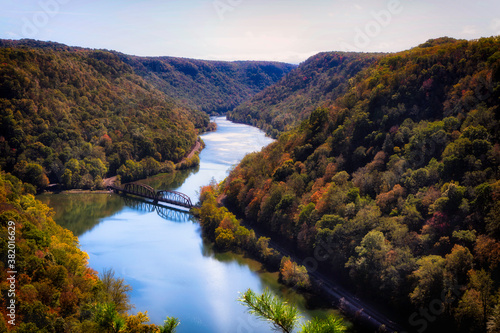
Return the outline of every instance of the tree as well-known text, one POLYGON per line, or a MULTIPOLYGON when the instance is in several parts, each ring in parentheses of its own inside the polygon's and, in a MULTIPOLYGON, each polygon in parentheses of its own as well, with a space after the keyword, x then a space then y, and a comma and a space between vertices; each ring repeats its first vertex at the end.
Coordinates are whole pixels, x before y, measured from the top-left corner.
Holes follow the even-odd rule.
POLYGON ((2 316, 4 315, 0 316, 0 333, 5 333, 9 332, 7 330, 7 326, 4 316, 2 316))
POLYGON ((217 227, 215 231, 215 245, 222 250, 227 250, 231 248, 235 243, 235 238, 232 230, 230 229, 226 229, 221 227, 217 227))
POLYGON ((360 283, 368 283, 373 285, 374 281, 373 276, 382 276, 382 273, 385 267, 385 262, 387 254, 391 247, 382 232, 376 230, 372 230, 363 237, 360 246, 355 248, 357 255, 356 257, 351 257, 345 267, 351 268, 351 275, 357 278, 360 283))
POLYGON ((49 184, 49 180, 47 176, 44 171, 42 166, 36 163, 28 163, 22 171, 20 178, 24 181, 29 183, 33 185, 40 191, 46 188, 49 184))
POLYGON ((445 264, 446 263, 445 259, 440 256, 434 255, 430 255, 422 258, 417 261, 418 269, 413 272, 412 276, 416 281, 414 290, 410 294, 410 298, 413 303, 419 306, 426 306, 433 298, 438 297, 443 289, 443 276, 445 264))
POLYGON ((271 247, 269 247, 269 244, 271 239, 267 237, 262 236, 257 240, 256 245, 256 247, 258 251, 260 258, 274 268, 275 264, 278 267, 280 258, 279 259, 279 254, 276 250, 271 247))
POLYGON ((125 319, 120 316, 116 309, 116 305, 112 302, 103 304, 100 303, 95 306, 94 313, 94 321, 98 324, 99 328, 103 329, 110 333, 120 332, 125 326, 125 319))
POLYGON ((61 179, 63 184, 66 189, 68 189, 72 188, 72 179, 73 175, 71 170, 69 169, 65 169, 61 179))
POLYGON ((306 267, 301 265, 298 265, 289 258, 291 257, 283 257, 281 261, 280 268, 280 279, 286 284, 290 286, 306 289, 311 286, 309 276, 306 267))
POLYGON ((476 257, 481 263, 484 267, 488 267, 492 270, 496 269, 500 263, 500 242, 496 241, 496 240, 485 235, 480 235, 476 240, 475 249, 476 257))
POLYGON ((128 292, 132 290, 131 286, 126 284, 124 278, 115 278, 115 273, 113 269, 105 269, 100 275, 104 292, 107 294, 109 301, 113 303, 117 312, 122 313, 130 309, 129 299, 128 292))
POLYGON ((301 317, 296 307, 288 304, 284 301, 273 295, 267 289, 260 296, 256 294, 250 288, 237 300, 247 307, 249 312, 250 313, 255 315, 261 319, 268 321, 272 324, 275 330, 280 330, 285 333, 291 333, 294 329, 298 321, 301 317))
POLYGON ((489 316, 490 310, 491 301, 493 297, 492 293, 493 289, 493 281, 490 275, 487 271, 483 270, 478 271, 472 270, 469 271, 470 283, 471 287, 478 292, 479 299, 482 316, 482 321, 483 327, 486 327, 487 321, 489 316))
POLYGON ((255 233, 252 229, 251 231, 246 228, 242 226, 238 226, 238 227, 234 234, 236 240, 239 246, 240 246, 245 249, 252 251, 255 249, 255 245, 256 241, 255 233))
POLYGON ((488 214, 485 219, 486 225, 486 229, 491 236, 497 238, 495 239, 500 239, 500 201, 496 200, 493 204, 493 206, 488 214))
POLYGON ((467 280, 467 276, 468 272, 472 269, 473 265, 473 256, 468 249, 460 245, 455 245, 452 250, 450 254, 446 255, 445 259, 446 259, 445 267, 446 271, 446 275, 449 280, 451 284, 465 284, 467 280))
POLYGON ((140 312, 135 315, 130 315, 125 318, 125 323, 126 327, 125 328, 124 333, 144 333, 155 332, 157 326, 153 324, 147 324, 150 320, 148 316, 147 311, 144 313, 140 312))
POLYGON ((176 332, 176 328, 180 325, 180 321, 177 318, 173 317, 166 317, 168 318, 164 321, 164 325, 162 326, 160 326, 160 333, 174 333, 176 332))
POLYGON ((494 309, 492 314, 489 318, 487 324, 487 331, 488 333, 492 333, 499 332, 500 330, 500 304, 497 304, 494 309))
MULTIPOLYGON (((280 331, 286 333, 291 333, 297 325, 299 321, 302 317, 295 306, 289 304, 278 297, 273 295, 266 289, 263 294, 257 295, 250 288, 237 300, 242 304, 248 308, 249 313, 256 315, 259 318, 267 321, 271 323, 276 331, 280 331)), ((305 322, 302 327, 301 333, 340 333, 345 332, 347 328, 341 319, 330 315, 325 319, 314 318, 310 321, 305 322)))
POLYGON ((347 329, 345 325, 342 320, 331 315, 326 318, 327 319, 322 319, 314 318, 303 325, 301 333, 339 333, 346 332, 347 329))
POLYGON ((461 298, 454 312, 455 319, 458 323, 461 331, 476 332, 483 332, 485 331, 479 327, 483 326, 481 322, 484 315, 480 299, 480 293, 474 289, 470 289, 465 291, 464 295, 461 298))
POLYGON ((318 228, 325 228, 333 230, 335 226, 346 222, 345 221, 344 219, 338 215, 324 214, 321 218, 316 224, 317 229, 318 228))

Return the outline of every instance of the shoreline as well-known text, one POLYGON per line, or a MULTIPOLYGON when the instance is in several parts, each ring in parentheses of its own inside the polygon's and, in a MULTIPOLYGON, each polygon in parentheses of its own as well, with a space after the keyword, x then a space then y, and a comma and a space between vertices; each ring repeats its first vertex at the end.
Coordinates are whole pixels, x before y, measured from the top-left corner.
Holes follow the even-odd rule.
MULTIPOLYGON (((60 194, 69 193, 73 194, 78 193, 94 193, 101 194, 112 193, 112 190, 102 189, 95 190, 85 189, 75 189, 63 190, 55 189, 53 190, 49 187, 57 187, 61 184, 51 184, 45 190, 37 194, 60 194)), ((190 158, 192 158, 195 154, 199 154, 203 149, 205 145, 199 137, 189 154, 178 163, 175 166, 177 167, 190 158)), ((109 186, 113 186, 117 178, 117 175, 103 179, 103 183, 105 188, 109 186)), ((173 172, 177 172, 176 168, 173 172)), ((150 176, 155 176, 154 174, 150 176)), ((140 179, 136 181, 140 181, 140 179)))
POLYGON ((98 194, 109 194, 114 193, 110 190, 93 190, 75 189, 72 189, 68 190, 56 190, 50 191, 52 190, 46 190, 39 194, 91 194, 89 193, 98 194))

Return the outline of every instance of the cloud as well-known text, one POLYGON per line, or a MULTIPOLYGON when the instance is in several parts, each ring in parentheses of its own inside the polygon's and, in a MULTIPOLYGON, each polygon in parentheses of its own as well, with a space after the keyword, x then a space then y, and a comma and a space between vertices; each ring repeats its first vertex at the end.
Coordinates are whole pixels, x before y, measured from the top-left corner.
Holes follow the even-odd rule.
POLYGON ((210 60, 221 60, 232 61, 236 59, 243 60, 270 61, 277 61, 294 64, 298 64, 304 61, 308 58, 320 52, 322 50, 313 50, 315 51, 303 52, 296 52, 292 51, 284 52, 263 52, 265 51, 250 53, 225 53, 209 54, 204 56, 203 59, 210 60))
POLYGON ((495 31, 496 34, 500 34, 500 18, 496 18, 492 20, 490 25, 491 29, 495 31))
POLYGON ((21 36, 20 35, 16 33, 11 31, 7 31, 5 34, 8 38, 17 39, 21 38, 21 36))
POLYGON ((474 35, 478 33, 478 29, 473 25, 468 25, 464 27, 462 31, 465 35, 466 34, 474 35))

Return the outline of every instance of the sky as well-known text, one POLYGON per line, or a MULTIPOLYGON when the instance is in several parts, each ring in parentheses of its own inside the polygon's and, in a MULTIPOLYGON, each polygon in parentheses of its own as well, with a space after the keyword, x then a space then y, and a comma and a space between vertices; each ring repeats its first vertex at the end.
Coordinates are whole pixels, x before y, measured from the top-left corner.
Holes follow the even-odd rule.
POLYGON ((314 54, 325 51, 394 52, 410 49, 430 39, 445 36, 469 40, 484 37, 500 35, 500 0, 471 1, 457 0, 16 0, 0 0, 0 38, 7 39, 27 38, 57 42, 72 46, 114 50, 128 54, 143 56, 171 56, 211 60, 272 60, 298 64, 314 54))

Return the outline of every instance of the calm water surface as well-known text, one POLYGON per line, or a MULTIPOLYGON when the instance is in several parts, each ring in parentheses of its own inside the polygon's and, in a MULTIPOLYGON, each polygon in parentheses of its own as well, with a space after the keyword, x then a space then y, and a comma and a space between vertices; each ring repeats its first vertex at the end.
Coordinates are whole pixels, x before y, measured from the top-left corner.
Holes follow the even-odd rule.
MULTIPOLYGON (((231 253, 217 253, 202 238, 199 224, 188 214, 154 206, 146 202, 127 200, 115 194, 59 194, 40 196, 40 199, 56 210, 56 221, 79 236, 81 249, 89 254, 89 265, 100 272, 107 268, 113 268, 118 276, 124 278, 133 288, 130 299, 135 308, 134 313, 147 311, 152 323, 161 324, 168 315, 178 317, 181 322, 177 332, 272 332, 269 325, 254 318, 236 300, 240 293, 250 288, 260 292, 267 288, 295 303, 306 313, 306 317, 313 315, 325 315, 325 311, 310 312, 304 309, 305 299, 277 283, 277 274, 268 273, 256 262, 231 253)), ((207 145, 200 155, 201 162, 199 168, 178 174, 153 177, 144 181, 158 189, 175 189, 188 195, 197 202, 200 187, 207 184, 213 179, 220 181, 226 177, 230 168, 241 160, 246 153, 258 150, 273 141, 257 129, 246 125, 232 123, 223 118, 217 118, 218 130, 201 136, 207 145)))

